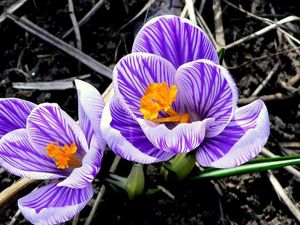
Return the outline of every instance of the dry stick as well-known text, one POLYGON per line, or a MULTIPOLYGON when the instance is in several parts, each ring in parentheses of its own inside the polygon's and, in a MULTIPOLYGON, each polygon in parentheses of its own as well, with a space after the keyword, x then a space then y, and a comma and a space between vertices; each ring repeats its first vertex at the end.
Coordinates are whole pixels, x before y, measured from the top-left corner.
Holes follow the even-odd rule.
POLYGON ((7 17, 16 23, 16 24, 24 29, 29 32, 35 35, 52 45, 63 51, 81 62, 90 68, 98 73, 102 74, 111 79, 112 79, 112 70, 108 67, 97 61, 93 58, 85 54, 81 51, 77 49, 58 38, 54 36, 45 30, 39 27, 30 21, 24 18, 19 18, 11 14, 8 14, 7 17))
POLYGON ((7 225, 14 225, 21 212, 19 208, 17 211, 11 220, 11 222, 7 225))
POLYGON ((186 4, 186 7, 188 11, 190 21, 194 24, 196 25, 197 24, 196 15, 195 13, 193 0, 185 0, 186 4))
POLYGON ((252 96, 257 96, 260 92, 266 85, 273 76, 278 69, 280 65, 279 61, 268 74, 266 78, 263 81, 255 90, 251 95, 252 96))
POLYGON ((221 0, 213 0, 213 8, 214 16, 215 32, 215 36, 216 42, 218 45, 218 49, 221 47, 225 46, 226 44, 225 42, 224 31, 222 19, 222 13, 221 4, 221 0))
MULTIPOLYGON (((188 13, 188 9, 187 4, 185 4, 183 9, 182 10, 180 17, 185 18, 183 17, 187 17, 188 13)), ((193 4, 194 4, 196 0, 193 0, 193 4)))
POLYGON ((154 2, 156 0, 149 0, 145 6, 131 19, 125 24, 116 31, 119 32, 130 24, 134 21, 141 15, 149 9, 154 2))
POLYGON ((260 99, 266 102, 267 101, 281 100, 285 100, 294 97, 292 96, 285 96, 281 93, 278 92, 278 93, 273 94, 269 95, 265 95, 257 97, 258 96, 253 96, 246 98, 241 98, 238 100, 238 104, 243 105, 250 103, 258 99, 260 99))
MULTIPOLYGON (((78 25, 79 27, 83 25, 88 22, 93 15, 97 12, 100 7, 104 4, 105 0, 101 0, 95 4, 91 10, 78 22, 78 25)), ((74 27, 73 27, 67 31, 62 37, 62 39, 64 39, 68 36, 74 31, 74 27)))
POLYGON ((27 0, 19 0, 14 3, 0 15, 0 23, 1 23, 7 18, 7 14, 9 14, 13 13, 20 8, 23 4, 27 2, 27 0))
MULTIPOLYGON (((265 54, 258 57, 254 57, 247 61, 238 65, 234 66, 226 66, 227 69, 237 69, 242 67, 250 63, 254 63, 253 62, 267 58, 269 58, 275 56, 279 56, 281 54, 287 53, 300 49, 300 45, 299 47, 293 48, 288 49, 275 52, 276 53, 269 54, 265 54)), ((288 82, 288 84, 292 85, 295 83, 290 84, 290 82, 288 82)), ((297 82, 299 80, 295 81, 297 82)), ((300 77, 300 72, 299 75, 300 77)), ((293 79, 292 77, 291 79, 293 79)), ((294 78, 296 79, 298 78, 294 78)))
POLYGON ((0 211, 2 211, 5 207, 6 204, 15 199, 16 194, 22 190, 30 185, 37 183, 39 183, 39 181, 25 178, 21 178, 23 179, 20 179, 16 182, 4 190, 0 193, 0 211))
POLYGON ((74 88, 74 82, 72 82, 76 79, 85 79, 90 77, 91 76, 90 74, 86 74, 81 76, 68 78, 67 79, 63 79, 51 81, 35 82, 13 82, 12 85, 13 88, 27 90, 39 90, 43 91, 56 90, 63 90, 70 89, 74 88))
MULTIPOLYGON (((275 22, 269 19, 258 16, 247 11, 240 7, 238 7, 232 3, 226 0, 223 0, 226 4, 246 14, 251 17, 255 18, 265 23, 270 25, 271 24, 275 24, 275 22)), ((281 28, 279 26, 277 29, 282 33, 290 39, 288 40, 292 40, 297 43, 300 44, 300 40, 299 40, 281 28)))
POLYGON ((297 83, 300 79, 300 68, 297 68, 296 71, 297 71, 296 75, 295 75, 290 79, 289 79, 287 83, 291 86, 292 86, 297 83))
POLYGON ((0 168, 0 174, 1 174, 6 171, 1 167, 0 168))
POLYGON ((208 36, 209 38, 213 44, 215 48, 218 48, 218 44, 216 42, 214 37, 212 33, 208 27, 208 26, 202 16, 196 11, 197 16, 198 20, 198 23, 202 28, 208 36))
POLYGON ((278 196, 286 205, 290 211, 291 211, 298 221, 299 223, 300 221, 300 212, 298 208, 297 209, 295 205, 293 202, 286 193, 285 191, 277 179, 271 171, 269 169, 268 174, 268 176, 270 181, 274 188, 278 196))
POLYGON ((202 0, 200 4, 199 10, 198 11, 200 15, 202 14, 206 1, 207 0, 202 0))
POLYGON ((74 9, 74 5, 72 0, 68 0, 69 10, 69 12, 72 23, 75 35, 76 41, 76 45, 79 50, 82 50, 82 45, 81 36, 79 28, 78 22, 75 15, 74 9))
MULTIPOLYGON (((105 185, 102 185, 94 203, 94 204, 90 213, 86 220, 85 225, 90 225, 90 224, 92 221, 94 215, 100 203, 102 198, 104 195, 106 191, 106 189, 105 185)), ((112 173, 114 173, 115 172, 120 161, 120 157, 116 156, 111 166, 109 171, 112 173)))
POLYGON ((72 221, 72 225, 77 225, 77 224, 79 220, 79 214, 80 216, 79 212, 73 219, 72 221))
POLYGON ((275 23, 271 24, 268 26, 252 34, 242 38, 236 41, 225 46, 224 48, 227 49, 231 48, 244 42, 250 40, 259 36, 267 32, 276 28, 285 23, 294 21, 299 20, 300 20, 300 18, 295 16, 289 16, 275 23))
MULTIPOLYGON (((297 181, 300 181, 300 171, 298 171, 298 170, 291 166, 287 166, 283 168, 285 169, 289 172, 294 175, 297 181)), ((261 153, 262 155, 272 158, 272 157, 276 157, 278 156, 272 153, 272 152, 265 148, 264 147, 261 153)))
POLYGON ((173 194, 167 189, 161 185, 157 185, 157 188, 162 191, 165 195, 169 197, 170 199, 175 200, 175 195, 173 194))

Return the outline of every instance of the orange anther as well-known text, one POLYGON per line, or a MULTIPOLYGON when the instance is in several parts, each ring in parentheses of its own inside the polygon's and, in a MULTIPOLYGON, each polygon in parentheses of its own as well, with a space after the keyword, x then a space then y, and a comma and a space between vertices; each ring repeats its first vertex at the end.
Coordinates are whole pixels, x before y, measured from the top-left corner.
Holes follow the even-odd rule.
POLYGON ((47 155, 55 160, 55 165, 56 163, 57 168, 61 169, 65 169, 71 167, 77 167, 81 166, 81 163, 79 159, 77 158, 76 158, 75 154, 77 150, 77 147, 75 143, 72 143, 70 146, 66 144, 62 147, 60 149, 58 142, 55 144, 51 142, 46 148, 47 152, 48 151, 47 155))
POLYGON ((163 83, 153 83, 148 86, 145 91, 144 95, 141 99, 140 112, 144 115, 144 119, 151 120, 158 123, 169 122, 187 123, 189 120, 189 114, 178 114, 172 107, 172 103, 175 101, 178 90, 176 86, 172 84, 169 89, 167 85, 164 81, 163 83), (160 112, 164 112, 170 117, 157 118, 160 112))

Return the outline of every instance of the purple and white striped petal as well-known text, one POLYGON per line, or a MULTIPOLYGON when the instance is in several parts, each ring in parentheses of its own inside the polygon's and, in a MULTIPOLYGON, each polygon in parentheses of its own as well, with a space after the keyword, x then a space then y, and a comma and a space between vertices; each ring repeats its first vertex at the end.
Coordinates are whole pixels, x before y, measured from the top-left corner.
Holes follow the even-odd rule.
POLYGON ((102 132, 106 141, 108 145, 117 155, 130 161, 147 164, 168 160, 175 155, 155 148, 144 134, 141 128, 137 122, 130 116, 128 111, 122 106, 116 97, 111 100, 110 104, 105 106, 101 123, 102 132))
POLYGON ((71 219, 76 215, 87 205, 88 201, 92 198, 93 194, 93 190, 92 183, 85 188, 80 189, 76 189, 65 187, 58 187, 57 184, 59 182, 55 182, 42 187, 37 189, 33 191, 29 194, 22 198, 18 200, 18 205, 21 212, 27 220, 34 224, 47 225, 52 225, 62 223, 67 221, 71 219))
POLYGON ((193 150, 199 146, 205 137, 206 131, 209 126, 214 122, 214 118, 209 118, 202 121, 197 121, 190 123, 181 123, 177 125, 172 129, 170 129, 164 124, 158 124, 147 120, 141 119, 137 119, 138 122, 142 129, 144 133, 152 144, 158 149, 172 153, 187 153, 193 150))
POLYGON ((15 98, 8 98, 4 99, 0 99, 0 138, 4 135, 13 130, 21 128, 25 128, 26 124, 26 120, 28 116, 33 109, 36 105, 35 104, 28 101, 23 100, 15 98))
POLYGON ((101 145, 105 146, 105 143, 101 134, 100 127, 100 123, 101 119, 102 111, 104 107, 104 102, 102 97, 95 87, 83 81, 79 80, 75 80, 75 82, 78 94, 78 103, 79 121, 79 125, 83 131, 86 137, 89 147, 93 134, 96 134, 97 139, 101 145))
POLYGON ((202 166, 222 168, 225 168, 238 166, 252 159, 261 151, 267 140, 270 132, 270 127, 268 113, 265 105, 261 100, 257 100, 246 106, 237 109, 232 120, 221 134, 213 138, 209 138, 204 141, 197 150, 196 155, 197 160, 202 166))
POLYGON ((64 186, 72 188, 83 188, 89 185, 94 179, 98 173, 100 169, 105 146, 105 145, 100 144, 95 135, 92 136, 90 148, 82 160, 82 166, 78 168, 73 169, 72 173, 64 180, 57 185, 60 186, 64 186))
POLYGON ((114 68, 114 87, 117 97, 122 101, 121 104, 125 103, 125 107, 130 110, 131 115, 138 117, 143 117, 140 111, 140 103, 141 99, 144 94, 146 89, 150 84, 154 83, 158 83, 165 82, 170 87, 171 84, 174 84, 174 79, 176 71, 172 64, 166 60, 159 56, 154 55, 146 53, 132 53, 122 58, 117 64, 114 68))
POLYGON ((88 149, 88 145, 85 137, 83 132, 77 123, 64 111, 56 104, 48 103, 44 103, 36 107, 30 114, 28 118, 26 127, 30 141, 35 148, 43 151, 50 143, 54 143, 58 142, 62 146, 65 144, 70 145, 74 142, 79 150, 77 152, 82 158, 88 149))
POLYGON ((214 137, 223 131, 231 119, 236 108, 238 97, 238 93, 236 85, 228 72, 224 67, 215 64, 207 60, 196 60, 198 61, 191 62, 184 65, 179 68, 176 75, 176 84, 178 88, 178 96, 182 105, 183 103, 187 111, 190 115, 190 119, 193 121, 203 120, 207 118, 214 118, 215 120, 207 130, 206 137, 214 137))
POLYGON ((161 56, 169 61, 177 68, 183 64, 200 59, 207 59, 219 64, 219 62, 216 50, 207 36, 201 29, 190 22, 189 20, 175 16, 168 15, 168 16, 157 17, 147 22, 138 33, 134 42, 132 52, 146 52, 161 56))
POLYGON ((57 168, 54 161, 46 155, 46 151, 41 149, 36 149, 30 144, 28 136, 26 133, 26 129, 22 128, 10 132, 2 137, 0 141, 0 164, 4 169, 13 174, 19 176, 34 179, 50 179, 66 177, 69 173, 66 171, 58 169, 57 168))

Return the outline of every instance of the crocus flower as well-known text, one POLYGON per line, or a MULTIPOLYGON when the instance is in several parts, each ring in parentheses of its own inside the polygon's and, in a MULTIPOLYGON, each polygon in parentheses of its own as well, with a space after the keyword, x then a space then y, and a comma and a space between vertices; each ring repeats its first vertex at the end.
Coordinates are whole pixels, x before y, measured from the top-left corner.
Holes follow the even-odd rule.
POLYGON ((263 102, 259 100, 237 109, 238 93, 236 85, 228 71, 223 67, 219 63, 216 51, 207 36, 202 30, 185 19, 174 16, 163 16, 152 19, 144 25, 137 35, 133 45, 133 52, 120 60, 115 67, 113 73, 115 94, 109 105, 104 108, 102 123, 102 133, 110 148, 118 155, 126 159, 141 163, 150 163, 168 160, 177 154, 192 152, 196 154, 196 159, 202 166, 223 168, 237 166, 253 158, 259 153, 266 142, 269 134, 269 122, 267 110, 263 102))
POLYGON ((75 216, 80 210, 84 208, 93 195, 92 181, 100 169, 105 143, 100 130, 100 122, 104 103, 102 98, 98 91, 88 83, 77 80, 76 84, 78 95, 78 100, 79 122, 75 121, 64 111, 56 104, 46 103, 38 105, 19 99, 1 99, 0 102, 0 163, 3 168, 15 175, 27 178, 54 180, 44 186, 33 191, 26 196, 18 200, 18 205, 24 217, 34 224, 56 224, 64 222, 75 216))

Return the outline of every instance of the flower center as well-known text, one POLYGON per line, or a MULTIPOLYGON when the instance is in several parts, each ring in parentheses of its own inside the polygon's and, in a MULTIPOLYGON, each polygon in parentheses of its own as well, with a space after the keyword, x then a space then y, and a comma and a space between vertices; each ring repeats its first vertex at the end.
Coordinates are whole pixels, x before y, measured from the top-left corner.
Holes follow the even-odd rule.
POLYGON ((60 148, 58 142, 55 144, 51 142, 46 148, 47 152, 48 151, 47 155, 55 160, 55 165, 56 163, 57 168, 61 169, 65 169, 71 167, 79 167, 81 166, 81 162, 80 161, 75 155, 76 151, 77 151, 77 147, 75 143, 73 143, 70 145, 65 144, 64 146, 60 148))
POLYGON ((147 87, 143 96, 141 99, 140 112, 144 115, 144 119, 150 120, 159 123, 167 122, 171 122, 188 123, 189 121, 189 114, 179 114, 172 108, 171 104, 175 101, 178 90, 176 85, 171 85, 170 89, 165 82, 161 83, 152 83, 147 87), (165 112, 167 115, 167 117, 157 118, 160 112, 165 112))

